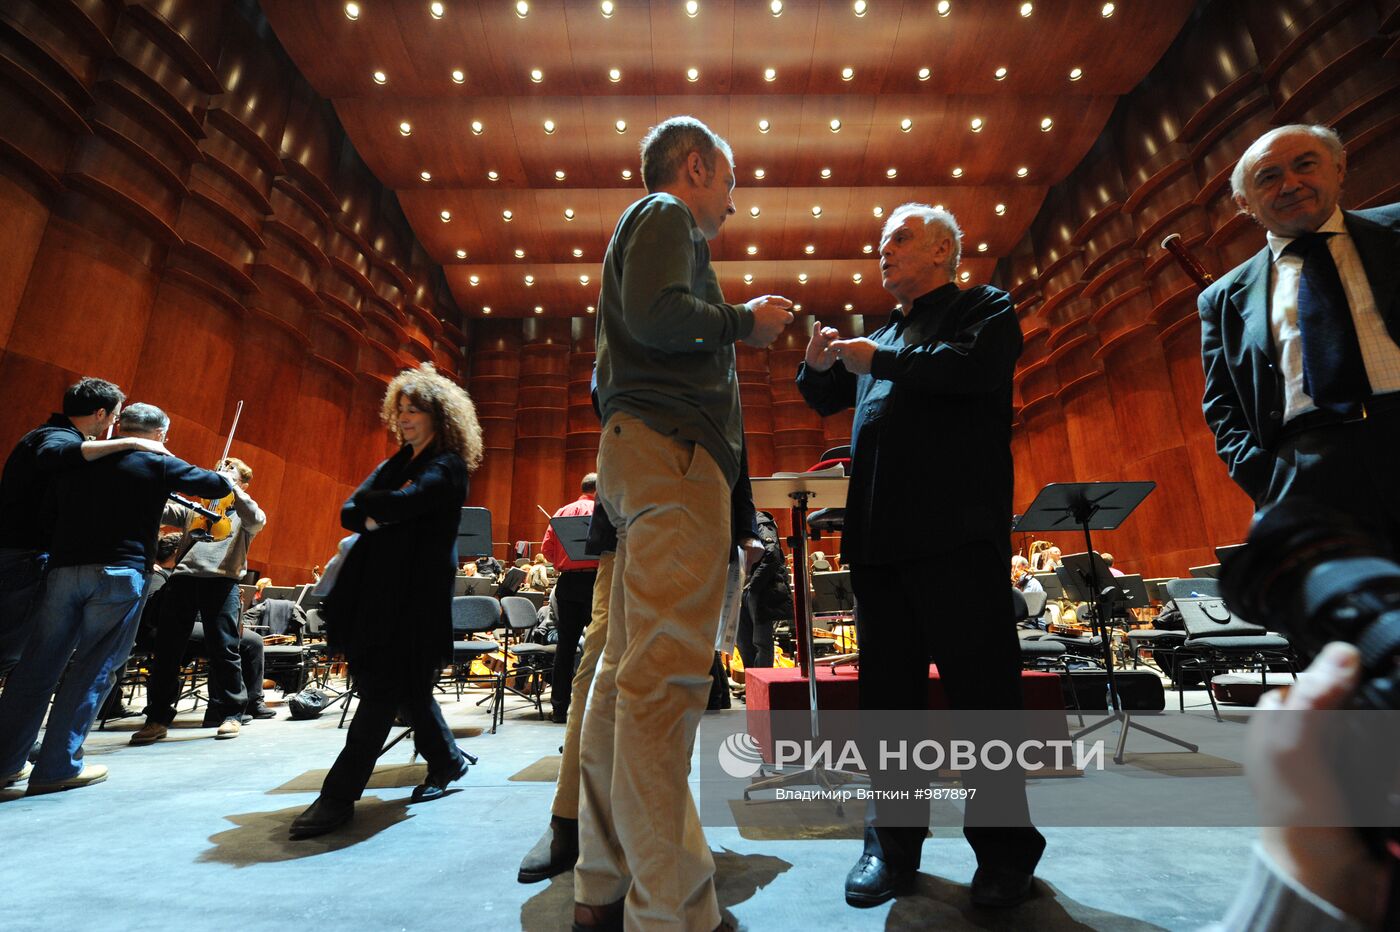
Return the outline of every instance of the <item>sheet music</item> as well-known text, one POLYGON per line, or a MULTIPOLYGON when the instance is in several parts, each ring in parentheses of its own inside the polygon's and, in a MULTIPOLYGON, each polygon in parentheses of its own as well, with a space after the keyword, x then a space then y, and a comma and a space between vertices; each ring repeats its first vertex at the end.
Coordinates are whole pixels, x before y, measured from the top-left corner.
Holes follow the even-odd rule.
POLYGON ((736 547, 729 564, 724 599, 719 620, 715 649, 721 653, 728 654, 734 650, 743 595, 744 555, 742 549, 736 547))

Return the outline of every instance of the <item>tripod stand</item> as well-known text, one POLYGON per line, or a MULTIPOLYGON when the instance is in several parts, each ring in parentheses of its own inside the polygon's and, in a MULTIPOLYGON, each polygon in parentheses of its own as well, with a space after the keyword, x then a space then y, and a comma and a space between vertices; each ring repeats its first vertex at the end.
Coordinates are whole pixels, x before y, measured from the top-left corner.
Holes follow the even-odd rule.
POLYGON ((1155 487, 1153 482, 1094 483, 1053 483, 1046 486, 1016 524, 1013 530, 1034 531, 1063 530, 1076 525, 1083 531, 1088 569, 1076 568, 1061 576, 1071 597, 1092 604, 1092 631, 1100 640, 1109 692, 1110 712, 1108 716, 1072 735, 1075 740, 1113 723, 1121 725, 1113 761, 1121 765, 1130 729, 1136 729, 1195 753, 1197 746, 1135 722, 1123 708, 1116 677, 1112 650, 1110 621, 1111 607, 1107 602, 1101 577, 1105 583, 1111 578, 1092 544, 1091 529, 1110 530, 1117 528, 1155 487))

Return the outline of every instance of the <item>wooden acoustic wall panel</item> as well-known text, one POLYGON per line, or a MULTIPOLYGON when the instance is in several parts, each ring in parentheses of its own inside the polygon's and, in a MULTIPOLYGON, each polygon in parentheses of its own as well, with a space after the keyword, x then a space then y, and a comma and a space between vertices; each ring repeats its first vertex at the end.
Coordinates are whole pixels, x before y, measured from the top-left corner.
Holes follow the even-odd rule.
POLYGON ((772 378, 781 376, 770 371, 770 355, 768 349, 757 349, 741 343, 736 345, 736 365, 741 403, 743 412, 749 471, 751 476, 768 476, 775 471, 773 396, 772 378))
POLYGON ((772 397, 774 464, 776 471, 802 471, 814 464, 824 449, 824 432, 820 417, 810 408, 797 390, 794 376, 805 355, 806 337, 799 328, 789 327, 769 349, 769 361, 774 376, 771 383, 772 397))
POLYGON ((580 477, 597 469, 597 455, 600 437, 600 423, 592 405, 591 388, 595 359, 595 321, 591 318, 574 321, 568 367, 568 397, 567 432, 565 447, 565 475, 566 491, 572 495, 574 476, 580 477))
POLYGON ((568 500, 566 490, 576 489, 580 476, 564 475, 569 363, 572 341, 569 321, 561 319, 524 321, 517 394, 515 445, 508 540, 542 541, 546 522, 540 508, 550 513, 568 500))
POLYGON ((515 433, 522 336, 518 320, 477 321, 470 350, 470 375, 468 390, 474 401, 483 432, 484 454, 482 463, 472 480, 467 504, 489 509, 493 517, 493 537, 496 543, 505 544, 509 530, 515 443, 515 433))

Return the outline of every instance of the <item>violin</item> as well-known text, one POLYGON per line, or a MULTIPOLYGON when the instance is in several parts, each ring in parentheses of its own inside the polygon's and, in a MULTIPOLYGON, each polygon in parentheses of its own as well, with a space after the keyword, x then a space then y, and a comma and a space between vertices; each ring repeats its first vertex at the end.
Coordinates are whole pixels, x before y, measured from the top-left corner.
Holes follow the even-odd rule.
MULTIPOLYGON (((232 518, 235 512, 236 495, 232 492, 222 498, 210 500, 189 498, 170 492, 170 499, 192 511, 194 515, 185 530, 194 542, 226 540, 232 534, 232 518)), ((237 404, 234 419, 221 457, 217 464, 222 465, 226 462, 243 406, 241 399, 237 404)))

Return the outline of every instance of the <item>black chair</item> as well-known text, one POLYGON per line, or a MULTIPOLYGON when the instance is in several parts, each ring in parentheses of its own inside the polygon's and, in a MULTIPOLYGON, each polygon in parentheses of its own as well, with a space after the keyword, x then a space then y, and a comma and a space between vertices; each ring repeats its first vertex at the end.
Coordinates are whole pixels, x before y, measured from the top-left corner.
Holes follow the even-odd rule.
POLYGON ((494 597, 482 595, 459 596, 452 599, 453 661, 451 677, 460 700, 463 685, 485 683, 491 686, 492 691, 485 701, 489 701, 492 720, 490 731, 494 734, 499 721, 503 722, 504 663, 501 671, 487 674, 472 672, 473 663, 503 649, 496 640, 484 637, 500 626, 502 613, 501 604, 494 597))
POLYGON ((1218 579, 1198 577, 1167 582, 1167 591, 1182 613, 1186 634, 1173 649, 1174 667, 1173 678, 1179 698, 1179 709, 1184 711, 1183 673, 1194 670, 1200 673, 1217 720, 1222 720, 1211 684, 1214 675, 1241 668, 1259 671, 1262 684, 1267 685, 1267 673, 1271 665, 1281 666, 1297 680, 1296 658, 1288 639, 1235 616, 1225 607, 1218 579))
POLYGON ((505 622, 505 657, 513 657, 517 662, 517 669, 510 677, 515 683, 506 682, 505 689, 531 702, 535 707, 540 718, 544 718, 542 699, 545 685, 552 673, 554 656, 558 645, 529 643, 525 640, 538 623, 538 610, 532 600, 518 594, 502 598, 500 602, 505 622))
POLYGON ((1029 626, 1030 620, 1043 612, 1047 596, 1044 592, 1026 594, 1013 587, 1011 591, 1014 617, 1018 627, 1019 644, 1023 669, 1045 672, 1058 672, 1065 687, 1062 691, 1068 694, 1083 725, 1082 714, 1076 692, 1069 680, 1070 671, 1068 666, 1069 652, 1067 647, 1058 640, 1048 637, 1041 630, 1029 626))

